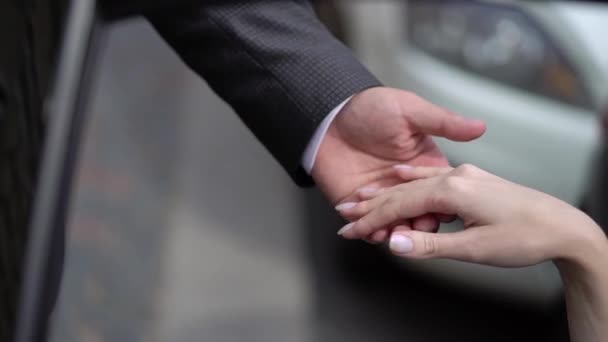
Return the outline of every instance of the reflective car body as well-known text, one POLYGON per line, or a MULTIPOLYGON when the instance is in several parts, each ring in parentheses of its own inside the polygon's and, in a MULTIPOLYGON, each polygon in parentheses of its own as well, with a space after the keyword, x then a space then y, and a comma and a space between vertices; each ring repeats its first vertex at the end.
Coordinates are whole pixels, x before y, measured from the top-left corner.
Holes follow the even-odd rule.
MULTIPOLYGON (((417 1, 401 2, 381 1, 343 4, 342 10, 349 22, 349 41, 361 58, 386 84, 407 89, 437 104, 468 117, 480 119, 487 123, 488 130, 484 137, 472 143, 456 143, 439 139, 438 143, 453 164, 471 163, 513 181, 544 191, 577 206, 581 205, 586 191, 587 177, 600 137, 597 121, 597 112, 606 101, 608 93, 608 46, 602 32, 608 32, 608 5, 572 2, 474 1, 417 1)), ((561 283, 554 266, 548 263, 525 269, 505 270, 447 261, 407 262, 408 267, 440 277, 446 281, 532 301, 546 303, 560 297, 561 283)), ((446 230, 460 229, 457 225, 449 225, 446 230)))

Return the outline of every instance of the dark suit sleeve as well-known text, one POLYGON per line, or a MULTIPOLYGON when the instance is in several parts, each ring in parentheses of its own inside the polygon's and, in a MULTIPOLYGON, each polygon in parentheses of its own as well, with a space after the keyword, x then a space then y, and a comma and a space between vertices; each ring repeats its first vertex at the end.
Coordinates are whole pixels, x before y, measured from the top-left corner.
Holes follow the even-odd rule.
POLYGON ((309 2, 296 0, 236 1, 221 0, 151 13, 147 13, 147 17, 158 31, 189 66, 202 76, 221 97, 231 105, 245 123, 289 173, 299 185, 308 185, 312 183, 300 165, 303 153, 316 128, 329 112, 350 96, 367 88, 380 85, 378 81, 356 60, 351 51, 335 39, 317 18, 309 2))

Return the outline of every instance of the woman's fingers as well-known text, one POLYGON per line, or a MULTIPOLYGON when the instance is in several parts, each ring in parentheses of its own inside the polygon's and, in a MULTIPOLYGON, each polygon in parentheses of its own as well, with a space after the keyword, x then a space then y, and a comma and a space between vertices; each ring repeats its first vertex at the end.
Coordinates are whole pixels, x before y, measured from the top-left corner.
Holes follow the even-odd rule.
MULTIPOLYGON (((454 218, 446 215, 438 217, 430 213, 439 212, 436 207, 439 202, 432 199, 440 192, 446 193, 439 188, 434 191, 429 191, 428 187, 439 184, 446 174, 455 171, 450 167, 408 167, 401 165, 394 168, 398 176, 409 183, 405 183, 389 188, 363 188, 356 193, 361 202, 349 202, 340 204, 336 208, 342 216, 352 222, 341 229, 338 233, 346 238, 354 239, 359 238, 367 239, 373 242, 377 242, 386 237, 386 232, 372 236, 375 232, 383 229, 402 219, 413 219, 413 229, 422 231, 433 232, 438 230, 440 221, 451 222, 454 218), (425 187, 426 191, 421 192, 425 187)), ((442 212, 440 214, 450 214, 442 212)))
POLYGON ((452 167, 411 167, 407 165, 398 165, 394 167, 397 176, 402 180, 406 182, 439 176, 446 174, 454 170, 452 167))
MULTIPOLYGON (((387 241, 390 236, 392 231, 389 227, 385 227, 371 234, 363 240, 371 244, 381 244, 387 241)), ((384 193, 385 188, 368 187, 359 189, 356 193, 356 195, 359 201, 364 201, 372 199, 384 193)), ((352 221, 353 221, 359 218, 359 217, 355 215, 359 212, 352 210, 359 203, 351 202, 352 204, 343 205, 336 207, 340 212, 342 216, 352 221)))
MULTIPOLYGON (((454 220, 454 217, 437 216, 433 214, 427 214, 420 217, 412 219, 412 223, 408 223, 410 229, 412 229, 429 232, 436 232, 439 230, 440 222, 450 222, 454 220)), ((363 188, 356 193, 361 201, 370 200, 386 193, 387 189, 369 188, 363 188)), ((383 243, 388 240, 391 230, 387 228, 376 231, 366 238, 365 241, 374 244, 378 244, 383 243)), ((359 217, 356 216, 366 214, 360 210, 351 210, 357 205, 351 206, 349 205, 347 209, 341 211, 341 214, 350 220, 355 222, 359 217)), ((393 225, 398 225, 401 223, 393 223, 393 225)))
POLYGON ((385 188, 366 187, 358 190, 356 194, 358 198, 362 201, 371 199, 377 197, 381 195, 385 192, 385 188))
MULTIPOLYGON (((450 172, 454 169, 450 167, 410 167, 407 165, 397 165, 395 168, 397 174, 400 179, 407 182, 427 178, 440 176, 450 172)), ((439 228, 441 219, 432 214, 427 214, 413 220, 413 229, 415 230, 429 232, 437 232, 439 228)))
MULTIPOLYGON (((439 176, 446 174, 454 170, 453 168, 449 167, 411 167, 407 165, 396 165, 394 169, 398 177, 405 182, 439 176)), ((375 198, 385 193, 389 189, 385 188, 369 187, 360 188, 356 193, 357 197, 362 201, 375 198)))
POLYGON ((403 184, 382 196, 361 203, 350 209, 353 214, 361 217, 357 221, 342 228, 338 233, 346 238, 353 239, 365 237, 380 229, 381 228, 404 219, 411 219, 428 213, 439 212, 443 212, 437 206, 440 202, 433 199, 438 192, 435 188, 436 179, 428 179, 411 183, 403 184))

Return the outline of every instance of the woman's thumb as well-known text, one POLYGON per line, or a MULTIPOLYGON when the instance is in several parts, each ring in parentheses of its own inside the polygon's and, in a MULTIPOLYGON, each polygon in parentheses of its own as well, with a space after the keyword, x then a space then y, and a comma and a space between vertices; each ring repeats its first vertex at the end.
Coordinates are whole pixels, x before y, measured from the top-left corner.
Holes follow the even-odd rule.
POLYGON ((473 229, 452 233, 430 233, 418 231, 405 231, 393 233, 390 239, 389 247, 393 253, 399 256, 416 259, 424 259, 445 258, 473 262, 477 262, 480 260, 473 260, 478 258, 481 251, 472 250, 472 246, 480 246, 472 242, 476 237, 476 233, 473 229))

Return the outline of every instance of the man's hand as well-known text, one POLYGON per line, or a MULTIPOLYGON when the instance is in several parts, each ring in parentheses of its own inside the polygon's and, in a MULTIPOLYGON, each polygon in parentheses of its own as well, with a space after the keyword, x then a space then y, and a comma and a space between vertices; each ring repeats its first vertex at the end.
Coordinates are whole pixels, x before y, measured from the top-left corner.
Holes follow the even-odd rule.
MULTIPOLYGON (((392 167, 397 164, 406 164, 414 166, 448 166, 448 162, 432 140, 431 135, 447 138, 456 141, 469 141, 480 137, 485 131, 484 123, 474 120, 468 120, 432 104, 409 92, 391 88, 379 87, 366 90, 353 97, 332 123, 321 145, 311 174, 320 188, 334 204, 358 200, 357 191, 363 188, 370 190, 392 186, 402 182, 396 177, 392 167)), ((436 218, 427 215, 414 221, 413 228, 427 231, 436 229, 438 225, 436 218)), ((378 242, 386 240, 390 226, 386 230, 378 232, 368 239, 378 242)), ((397 222, 393 225, 409 225, 409 222, 397 222)))

